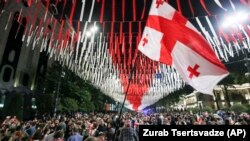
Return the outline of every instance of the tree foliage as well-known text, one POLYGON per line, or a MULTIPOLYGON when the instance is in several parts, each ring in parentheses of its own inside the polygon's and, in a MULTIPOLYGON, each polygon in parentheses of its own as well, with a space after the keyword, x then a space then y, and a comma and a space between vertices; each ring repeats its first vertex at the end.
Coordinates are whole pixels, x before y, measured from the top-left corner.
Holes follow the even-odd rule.
POLYGON ((97 111, 103 110, 103 94, 101 91, 94 87, 89 83, 83 80, 66 68, 61 66, 58 62, 54 62, 50 68, 48 70, 47 77, 46 75, 45 82, 46 82, 44 86, 45 90, 43 96, 44 94, 44 97, 40 97, 37 101, 38 106, 37 108, 40 113, 49 112, 47 111, 53 112, 55 97, 57 95, 59 83, 60 83, 58 99, 58 111, 63 112, 83 111, 86 112, 99 110, 97 111), (47 101, 45 99, 51 99, 47 101))
POLYGON ((76 103, 78 103, 76 99, 68 97, 66 97, 65 99, 64 97, 64 101, 65 102, 61 103, 62 102, 60 99, 59 104, 61 108, 60 109, 60 110, 66 112, 74 112, 78 111, 78 104, 76 103))
POLYGON ((173 104, 174 104, 174 103, 179 101, 181 96, 189 94, 193 91, 193 88, 192 87, 187 85, 187 86, 184 87, 184 88, 174 92, 165 97, 156 103, 157 105, 164 106, 169 106, 173 104))
POLYGON ((40 113, 50 113, 52 112, 54 107, 53 103, 54 95, 53 93, 41 93, 43 94, 38 94, 36 97, 36 103, 37 109, 38 109, 40 113))
POLYGON ((245 112, 247 111, 247 107, 241 104, 237 104, 233 105, 230 109, 230 110, 238 112, 238 113, 245 112))
POLYGON ((209 113, 213 112, 213 109, 211 107, 207 106, 206 105, 203 109, 204 112, 208 112, 209 113))

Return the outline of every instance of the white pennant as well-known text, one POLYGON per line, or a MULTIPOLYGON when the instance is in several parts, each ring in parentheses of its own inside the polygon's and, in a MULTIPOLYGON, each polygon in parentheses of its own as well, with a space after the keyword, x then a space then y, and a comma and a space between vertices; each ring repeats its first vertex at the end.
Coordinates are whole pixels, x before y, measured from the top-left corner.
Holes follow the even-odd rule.
POLYGON ((235 6, 231 0, 229 0, 231 6, 234 11, 236 11, 236 10, 235 6))
POLYGON ((82 4, 80 18, 81 23, 83 20, 84 11, 85 7, 85 0, 82 0, 82 4))
POLYGON ((227 9, 225 9, 222 5, 219 0, 214 0, 217 5, 224 10, 227 11, 227 9))
POLYGON ((89 23, 91 21, 94 8, 95 2, 95 0, 92 0, 92 4, 89 16, 88 21, 89 23))

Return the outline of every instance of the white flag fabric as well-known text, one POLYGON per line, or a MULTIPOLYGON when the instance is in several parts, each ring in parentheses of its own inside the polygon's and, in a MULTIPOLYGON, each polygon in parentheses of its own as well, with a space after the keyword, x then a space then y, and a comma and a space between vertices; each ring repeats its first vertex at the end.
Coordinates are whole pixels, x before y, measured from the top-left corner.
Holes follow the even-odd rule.
POLYGON ((153 60, 161 62, 165 64, 172 65, 186 82, 198 91, 202 93, 208 94, 212 94, 214 86, 225 77, 229 74, 226 68, 220 61, 217 57, 209 44, 192 24, 176 10, 163 0, 153 0, 147 21, 146 26, 144 30, 143 35, 138 47, 139 50, 148 57, 153 60))

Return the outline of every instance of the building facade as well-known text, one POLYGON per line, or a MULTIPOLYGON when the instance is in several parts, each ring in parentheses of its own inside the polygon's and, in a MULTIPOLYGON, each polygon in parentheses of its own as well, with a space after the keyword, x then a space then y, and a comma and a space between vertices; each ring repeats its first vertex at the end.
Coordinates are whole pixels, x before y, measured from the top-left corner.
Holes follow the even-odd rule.
MULTIPOLYGON (((22 106, 25 108, 31 109, 35 99, 34 98, 35 90, 43 91, 42 85, 46 74, 46 70, 48 66, 53 60, 51 56, 49 56, 48 49, 48 44, 45 49, 41 49, 43 42, 36 40, 35 36, 29 36, 35 34, 39 35, 38 30, 41 22, 45 16, 53 21, 55 12, 51 9, 47 10, 44 4, 39 0, 35 1, 31 4, 27 3, 28 2, 24 0, 19 2, 13 1, 0 1, 0 34, 1 32, 0 41, 0 109, 3 108, 6 103, 6 100, 14 91, 24 95, 23 96, 29 102, 23 102, 28 104, 22 106)), ((53 24, 51 21, 51 23, 42 25, 42 28, 48 29, 47 35, 51 34, 51 28, 53 24)), ((55 28, 55 32, 58 32, 60 26, 60 22, 55 28)), ((68 25, 65 24, 63 29, 67 28, 68 25)), ((23 111, 28 111, 27 109, 23 109, 23 111)))
POLYGON ((173 105, 170 106, 174 109, 182 110, 180 109, 199 108, 201 105, 201 109, 203 107, 210 107, 213 109, 223 109, 228 108, 234 105, 235 104, 239 104, 250 105, 250 83, 245 83, 247 84, 237 85, 229 85, 231 86, 217 85, 214 89, 214 95, 210 95, 202 94, 196 91, 195 91, 190 94, 181 97, 179 102, 173 105))

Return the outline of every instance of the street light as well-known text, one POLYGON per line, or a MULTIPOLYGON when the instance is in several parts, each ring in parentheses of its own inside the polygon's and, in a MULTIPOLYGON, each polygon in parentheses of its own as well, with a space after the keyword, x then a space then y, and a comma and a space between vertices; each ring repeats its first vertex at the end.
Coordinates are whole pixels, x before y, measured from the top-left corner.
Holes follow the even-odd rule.
POLYGON ((236 26, 241 23, 247 20, 249 16, 249 15, 248 13, 244 11, 239 11, 241 12, 238 12, 234 14, 229 16, 224 20, 223 24, 222 24, 224 28, 227 28, 231 26, 236 26))
POLYGON ((1 96, 0 101, 0 108, 3 108, 4 107, 4 103, 6 98, 5 94, 6 90, 4 89, 2 89, 0 88, 1 93, 0 91, 0 98, 1 96))
MULTIPOLYGON (((241 24, 242 24, 247 21, 250 15, 247 11, 239 11, 239 12, 232 14, 234 15, 228 15, 230 16, 226 17, 222 24, 223 27, 226 28, 238 28, 238 26, 241 30, 242 26, 241 24)), ((243 52, 245 56, 246 57, 242 60, 240 61, 245 61, 245 65, 247 68, 247 73, 245 73, 246 78, 247 76, 248 81, 250 81, 250 58, 248 58, 248 50, 247 48, 243 48, 243 52)))
POLYGON ((54 108, 54 116, 56 116, 58 102, 58 98, 60 93, 61 79, 62 78, 64 78, 65 74, 64 70, 63 72, 63 66, 60 73, 59 81, 58 82, 56 94, 55 98, 55 102, 54 105, 55 103, 54 108))
POLYGON ((91 37, 91 35, 96 34, 98 30, 98 26, 94 25, 87 31, 85 32, 87 33, 85 33, 87 37, 91 37))
POLYGON ((87 37, 90 37, 91 36, 91 32, 87 31, 86 34, 87 37))
POLYGON ((96 33, 98 31, 98 27, 95 25, 93 26, 92 26, 90 30, 92 33, 96 33))

